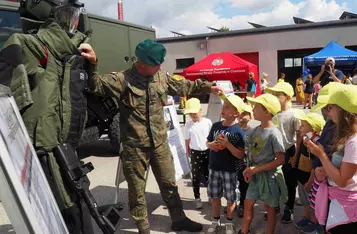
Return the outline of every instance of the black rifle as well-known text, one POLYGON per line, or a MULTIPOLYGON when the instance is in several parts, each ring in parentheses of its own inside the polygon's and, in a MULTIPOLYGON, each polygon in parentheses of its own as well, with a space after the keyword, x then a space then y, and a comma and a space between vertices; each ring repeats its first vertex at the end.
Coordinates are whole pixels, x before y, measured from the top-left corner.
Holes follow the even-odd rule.
POLYGON ((79 160, 77 155, 70 144, 64 143, 54 148, 53 152, 59 165, 63 172, 66 181, 70 186, 73 191, 76 192, 79 197, 84 200, 89 209, 91 215, 94 219, 104 234, 113 234, 119 227, 121 219, 118 210, 112 205, 106 206, 106 209, 99 209, 99 208, 94 198, 89 190, 88 186, 84 186, 83 180, 87 178, 86 174, 94 169, 92 163, 82 164, 79 160))

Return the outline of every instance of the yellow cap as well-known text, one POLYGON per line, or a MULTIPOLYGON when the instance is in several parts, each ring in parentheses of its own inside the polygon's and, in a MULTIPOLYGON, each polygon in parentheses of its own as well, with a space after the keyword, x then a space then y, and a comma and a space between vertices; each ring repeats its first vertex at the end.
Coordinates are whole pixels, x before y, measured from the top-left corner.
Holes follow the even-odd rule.
POLYGON ((223 100, 227 100, 236 108, 239 113, 240 113, 244 112, 244 108, 243 108, 245 104, 244 103, 243 101, 239 96, 235 95, 231 95, 227 96, 223 93, 222 93, 218 96, 223 100))
POLYGON ((274 95, 268 94, 265 94, 261 95, 256 98, 247 97, 248 102, 253 103, 253 104, 258 103, 264 106, 271 114, 275 115, 281 111, 281 106, 279 100, 274 95))
POLYGON ((329 104, 332 104, 337 105, 346 111, 352 113, 357 114, 357 86, 353 85, 345 85, 341 84, 343 85, 336 85, 334 86, 338 86, 333 88, 332 92, 329 93, 325 104, 317 105, 314 109, 320 108, 320 109, 329 104))
POLYGON ((201 107, 200 100, 196 98, 192 98, 188 100, 187 100, 185 104, 185 109, 184 114, 193 114, 198 113, 201 109, 201 107))
POLYGON ((253 115, 253 111, 251 106, 246 104, 244 104, 243 108, 244 112, 247 112, 251 114, 252 115, 253 115))
POLYGON ((293 97, 294 95, 294 90, 292 86, 289 83, 285 82, 279 82, 273 87, 269 87, 265 89, 265 91, 270 93, 275 92, 282 92, 289 96, 289 97, 293 97))
POLYGON ((325 121, 322 115, 314 113, 310 113, 306 114, 305 112, 295 112, 295 114, 294 116, 298 119, 303 120, 309 123, 313 129, 317 132, 321 132, 325 124, 325 121))
POLYGON ((317 100, 317 105, 316 105, 309 111, 313 112, 317 111, 321 109, 326 106, 329 98, 331 94, 341 87, 346 85, 338 82, 331 82, 329 83, 320 89, 319 94, 317 100))

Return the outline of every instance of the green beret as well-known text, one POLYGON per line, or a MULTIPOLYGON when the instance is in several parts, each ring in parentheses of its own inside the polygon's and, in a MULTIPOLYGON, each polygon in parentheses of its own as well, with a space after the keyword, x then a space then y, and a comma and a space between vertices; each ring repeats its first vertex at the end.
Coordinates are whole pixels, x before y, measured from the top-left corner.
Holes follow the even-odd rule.
POLYGON ((148 39, 146 40, 141 42, 137 45, 135 53, 137 58, 137 59, 146 64, 154 66, 159 65, 160 65, 164 62, 165 54, 166 56, 166 51, 165 47, 161 44, 153 40, 148 39))

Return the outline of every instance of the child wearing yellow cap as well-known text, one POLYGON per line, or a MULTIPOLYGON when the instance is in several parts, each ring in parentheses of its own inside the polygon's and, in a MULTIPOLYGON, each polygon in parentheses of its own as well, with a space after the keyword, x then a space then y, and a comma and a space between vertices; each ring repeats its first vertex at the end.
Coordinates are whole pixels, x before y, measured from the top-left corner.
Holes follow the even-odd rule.
MULTIPOLYGON (((319 233, 323 231, 316 218, 314 212, 314 210, 310 208, 309 197, 311 197, 310 193, 313 192, 312 188, 314 181, 315 173, 314 175, 313 161, 315 157, 312 153, 311 154, 302 141, 300 145, 300 150, 297 159, 297 172, 298 188, 299 198, 301 203, 304 207, 304 217, 300 220, 295 223, 296 228, 301 229, 303 233, 319 233)), ((310 139, 315 142, 320 139, 320 133, 324 127, 325 123, 323 116, 313 113, 305 114, 303 111, 295 113, 295 117, 301 120, 301 124, 299 133, 301 137, 306 137, 310 139)))
POLYGON ((248 130, 246 134, 246 141, 247 167, 243 173, 245 179, 249 184, 244 205, 244 222, 239 234, 248 234, 253 217, 253 212, 254 206, 257 200, 262 200, 265 204, 268 220, 267 234, 273 234, 275 229, 277 216, 276 209, 279 203, 280 198, 286 200, 287 194, 286 187, 281 167, 284 162, 284 153, 285 151, 283 143, 282 134, 274 124, 272 120, 273 116, 277 114, 281 109, 279 101, 276 97, 270 94, 263 94, 256 98, 247 98, 250 103, 254 105, 253 111, 254 119, 260 121, 261 125, 255 128, 248 130))
POLYGON ((330 116, 332 120, 336 125, 336 135, 332 147, 332 154, 330 158, 324 148, 310 140, 304 141, 309 151, 320 159, 322 167, 316 168, 315 172, 316 176, 320 181, 324 181, 320 186, 316 196, 315 214, 318 219, 320 224, 326 224, 326 231, 333 234, 338 233, 353 233, 357 228, 357 129, 357 87, 350 85, 341 85, 326 96, 325 102, 318 105, 318 108, 327 107, 330 116))
MULTIPOLYGON (((237 160, 236 163, 236 171, 239 184, 239 194, 240 192, 239 205, 237 210, 237 214, 239 218, 243 218, 244 214, 244 203, 246 195, 246 192, 248 188, 248 184, 245 180, 243 174, 243 172, 246 168, 246 164, 245 160, 237 160)), ((253 111, 252 113, 252 108, 249 104, 244 104, 243 109, 243 111, 238 118, 238 124, 241 129, 245 132, 249 131, 251 128, 248 123, 252 120, 253 111)), ((225 208, 225 212, 226 214, 226 210, 225 208)))
POLYGON ((253 111, 251 106, 247 104, 246 103, 243 107, 243 111, 244 110, 238 118, 238 123, 241 129, 245 131, 250 130, 249 123, 252 119, 253 111))
MULTIPOLYGON (((243 172, 246 168, 246 162, 243 160, 238 160, 236 164, 236 170, 239 183, 240 200, 239 205, 237 210, 238 216, 239 218, 243 218, 244 214, 244 203, 246 195, 246 192, 248 188, 248 184, 244 179, 243 172)), ((243 111, 238 118, 238 124, 243 131, 248 132, 251 128, 248 123, 252 120, 253 111, 252 113, 252 108, 250 105, 246 104, 243 107, 243 111)))
POLYGON ((202 209, 202 202, 200 196, 200 190, 201 178, 204 178, 207 185, 208 181, 208 164, 209 150, 206 144, 206 140, 212 125, 211 120, 201 116, 202 110, 200 100, 196 98, 192 98, 186 101, 185 109, 184 113, 190 116, 191 120, 186 123, 184 130, 184 135, 186 146, 186 150, 187 154, 191 157, 192 181, 192 185, 195 199, 195 203, 196 209, 202 209))
POLYGON ((297 152, 299 149, 300 142, 297 142, 298 136, 298 131, 300 127, 300 121, 294 116, 294 112, 291 107, 290 103, 292 98, 294 94, 294 89, 289 83, 285 82, 279 82, 274 87, 265 89, 267 92, 272 94, 277 97, 280 103, 281 107, 281 111, 275 116, 273 120, 276 124, 281 133, 282 133, 285 151, 285 162, 283 166, 283 170, 286 184, 288 189, 288 199, 281 221, 283 223, 291 223, 295 217, 293 212, 295 203, 297 183, 295 170, 295 165, 291 165, 290 160, 292 158, 297 158, 297 152))
POLYGON ((220 98, 224 99, 221 115, 224 120, 214 123, 207 138, 207 144, 210 150, 209 163, 209 174, 208 195, 212 203, 212 223, 207 232, 210 233, 214 233, 220 228, 221 224, 220 218, 221 214, 221 198, 224 196, 227 201, 227 212, 226 216, 227 220, 225 225, 226 233, 235 233, 234 229, 235 229, 232 221, 238 195, 238 189, 237 176, 235 170, 235 162, 239 159, 243 159, 244 155, 244 138, 245 134, 243 130, 236 124, 236 120, 243 111, 243 106, 244 104, 241 98, 235 95, 232 95, 227 97, 223 96, 220 98))

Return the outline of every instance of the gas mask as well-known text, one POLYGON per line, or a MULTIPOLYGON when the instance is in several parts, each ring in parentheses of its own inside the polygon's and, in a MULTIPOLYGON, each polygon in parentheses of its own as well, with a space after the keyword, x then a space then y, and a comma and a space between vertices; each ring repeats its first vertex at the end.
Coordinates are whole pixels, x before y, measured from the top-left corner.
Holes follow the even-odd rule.
POLYGON ((80 15, 82 8, 75 5, 69 4, 71 5, 67 5, 56 8, 54 14, 54 18, 57 23, 62 27, 62 29, 69 33, 72 33, 77 29, 80 15))

